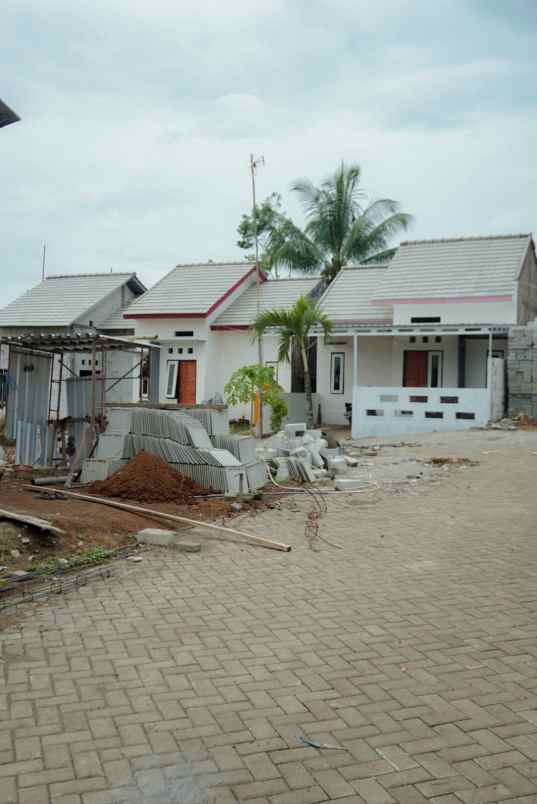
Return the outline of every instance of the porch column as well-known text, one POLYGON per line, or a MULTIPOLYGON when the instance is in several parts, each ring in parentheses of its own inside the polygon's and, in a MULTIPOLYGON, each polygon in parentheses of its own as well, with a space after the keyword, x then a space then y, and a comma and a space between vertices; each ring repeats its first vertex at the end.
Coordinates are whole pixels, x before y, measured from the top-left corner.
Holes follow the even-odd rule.
POLYGON ((353 336, 353 386, 358 386, 358 337, 356 333, 353 336))

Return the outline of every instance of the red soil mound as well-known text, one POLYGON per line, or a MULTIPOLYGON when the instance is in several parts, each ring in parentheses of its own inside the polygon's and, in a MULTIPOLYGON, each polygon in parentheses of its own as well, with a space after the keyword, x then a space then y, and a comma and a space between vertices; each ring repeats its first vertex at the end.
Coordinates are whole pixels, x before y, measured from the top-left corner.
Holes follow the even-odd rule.
POLYGON ((200 488, 189 478, 172 469, 162 458, 145 452, 140 452, 121 469, 105 480, 96 482, 91 485, 89 491, 101 496, 123 498, 145 502, 174 502, 178 504, 191 504, 195 502, 193 495, 207 493, 207 489, 200 488))

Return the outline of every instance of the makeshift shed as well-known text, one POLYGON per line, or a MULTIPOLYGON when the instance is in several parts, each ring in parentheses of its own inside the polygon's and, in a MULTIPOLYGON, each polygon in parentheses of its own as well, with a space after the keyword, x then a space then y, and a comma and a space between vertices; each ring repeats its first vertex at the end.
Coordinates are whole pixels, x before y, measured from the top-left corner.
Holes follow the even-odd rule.
POLYGON ((143 396, 144 386, 150 399, 152 384, 144 374, 143 367, 159 364, 151 355, 160 348, 152 343, 103 335, 95 330, 28 333, 13 336, 1 336, 0 342, 9 346, 9 361, 7 379, 6 437, 16 440, 16 463, 29 465, 50 466, 78 449, 85 425, 89 423, 94 434, 98 431, 107 401, 118 401, 118 390, 127 382, 131 396, 133 380, 139 383, 139 397, 143 396), (91 354, 91 370, 82 378, 69 367, 68 355, 91 354), (113 374, 107 370, 109 353, 130 355, 124 371, 117 372, 118 360, 112 363, 116 368, 113 374))

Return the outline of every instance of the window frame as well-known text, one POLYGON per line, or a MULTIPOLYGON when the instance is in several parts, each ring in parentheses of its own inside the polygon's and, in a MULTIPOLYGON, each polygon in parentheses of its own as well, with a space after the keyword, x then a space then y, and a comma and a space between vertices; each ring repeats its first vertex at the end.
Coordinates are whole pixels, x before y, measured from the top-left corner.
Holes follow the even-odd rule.
POLYGON ((428 370, 427 372, 428 388, 443 388, 444 359, 444 354, 443 350, 436 350, 430 349, 428 352, 428 370), (432 385, 432 364, 434 355, 439 357, 439 368, 438 372, 439 378, 439 383, 436 385, 432 385))
POLYGON ((330 393, 334 395, 344 395, 345 391, 345 352, 330 352, 330 393), (340 360, 341 365, 340 368, 340 388, 335 391, 335 368, 337 360, 340 360))
POLYGON ((167 360, 166 389, 166 393, 165 395, 167 399, 176 399, 177 379, 178 378, 179 362, 178 360, 167 360), (169 392, 170 380, 171 379, 170 374, 170 369, 173 369, 173 386, 172 393, 169 392))

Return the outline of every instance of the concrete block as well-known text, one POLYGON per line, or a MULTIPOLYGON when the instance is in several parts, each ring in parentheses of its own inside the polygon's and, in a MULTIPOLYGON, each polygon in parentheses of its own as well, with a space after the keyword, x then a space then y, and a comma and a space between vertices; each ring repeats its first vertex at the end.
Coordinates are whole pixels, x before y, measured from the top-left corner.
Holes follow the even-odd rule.
POLYGON ((355 467, 358 465, 358 461, 356 458, 346 455, 344 455, 344 459, 348 467, 355 467))
POLYGON ((199 553, 201 550, 201 544, 199 543, 187 541, 175 541, 175 547, 179 552, 190 553, 199 553))
POLYGON ((291 438, 304 435, 307 430, 307 426, 305 422, 299 423, 289 423, 284 426, 284 431, 287 436, 291 438))
POLYGON ((125 460, 107 460, 89 459, 83 462, 81 473, 80 482, 83 484, 88 484, 106 479, 124 466, 128 462, 125 460))
POLYGON ((338 478, 335 482, 335 489, 342 491, 348 491, 361 489, 367 486, 367 481, 361 479, 353 478, 338 478))
POLYGON ((135 534, 135 537, 139 543, 156 545, 161 546, 168 546, 176 543, 177 534, 176 531, 153 528, 146 528, 135 534))
POLYGON ((125 443, 125 436, 121 434, 108 433, 106 432, 100 435, 95 455, 96 459, 102 460, 113 459, 120 459, 124 457, 125 443))
POLYGON ((348 467, 346 462, 343 456, 336 456, 338 457, 328 458, 327 461, 327 469, 335 474, 344 474, 348 471, 348 467))

